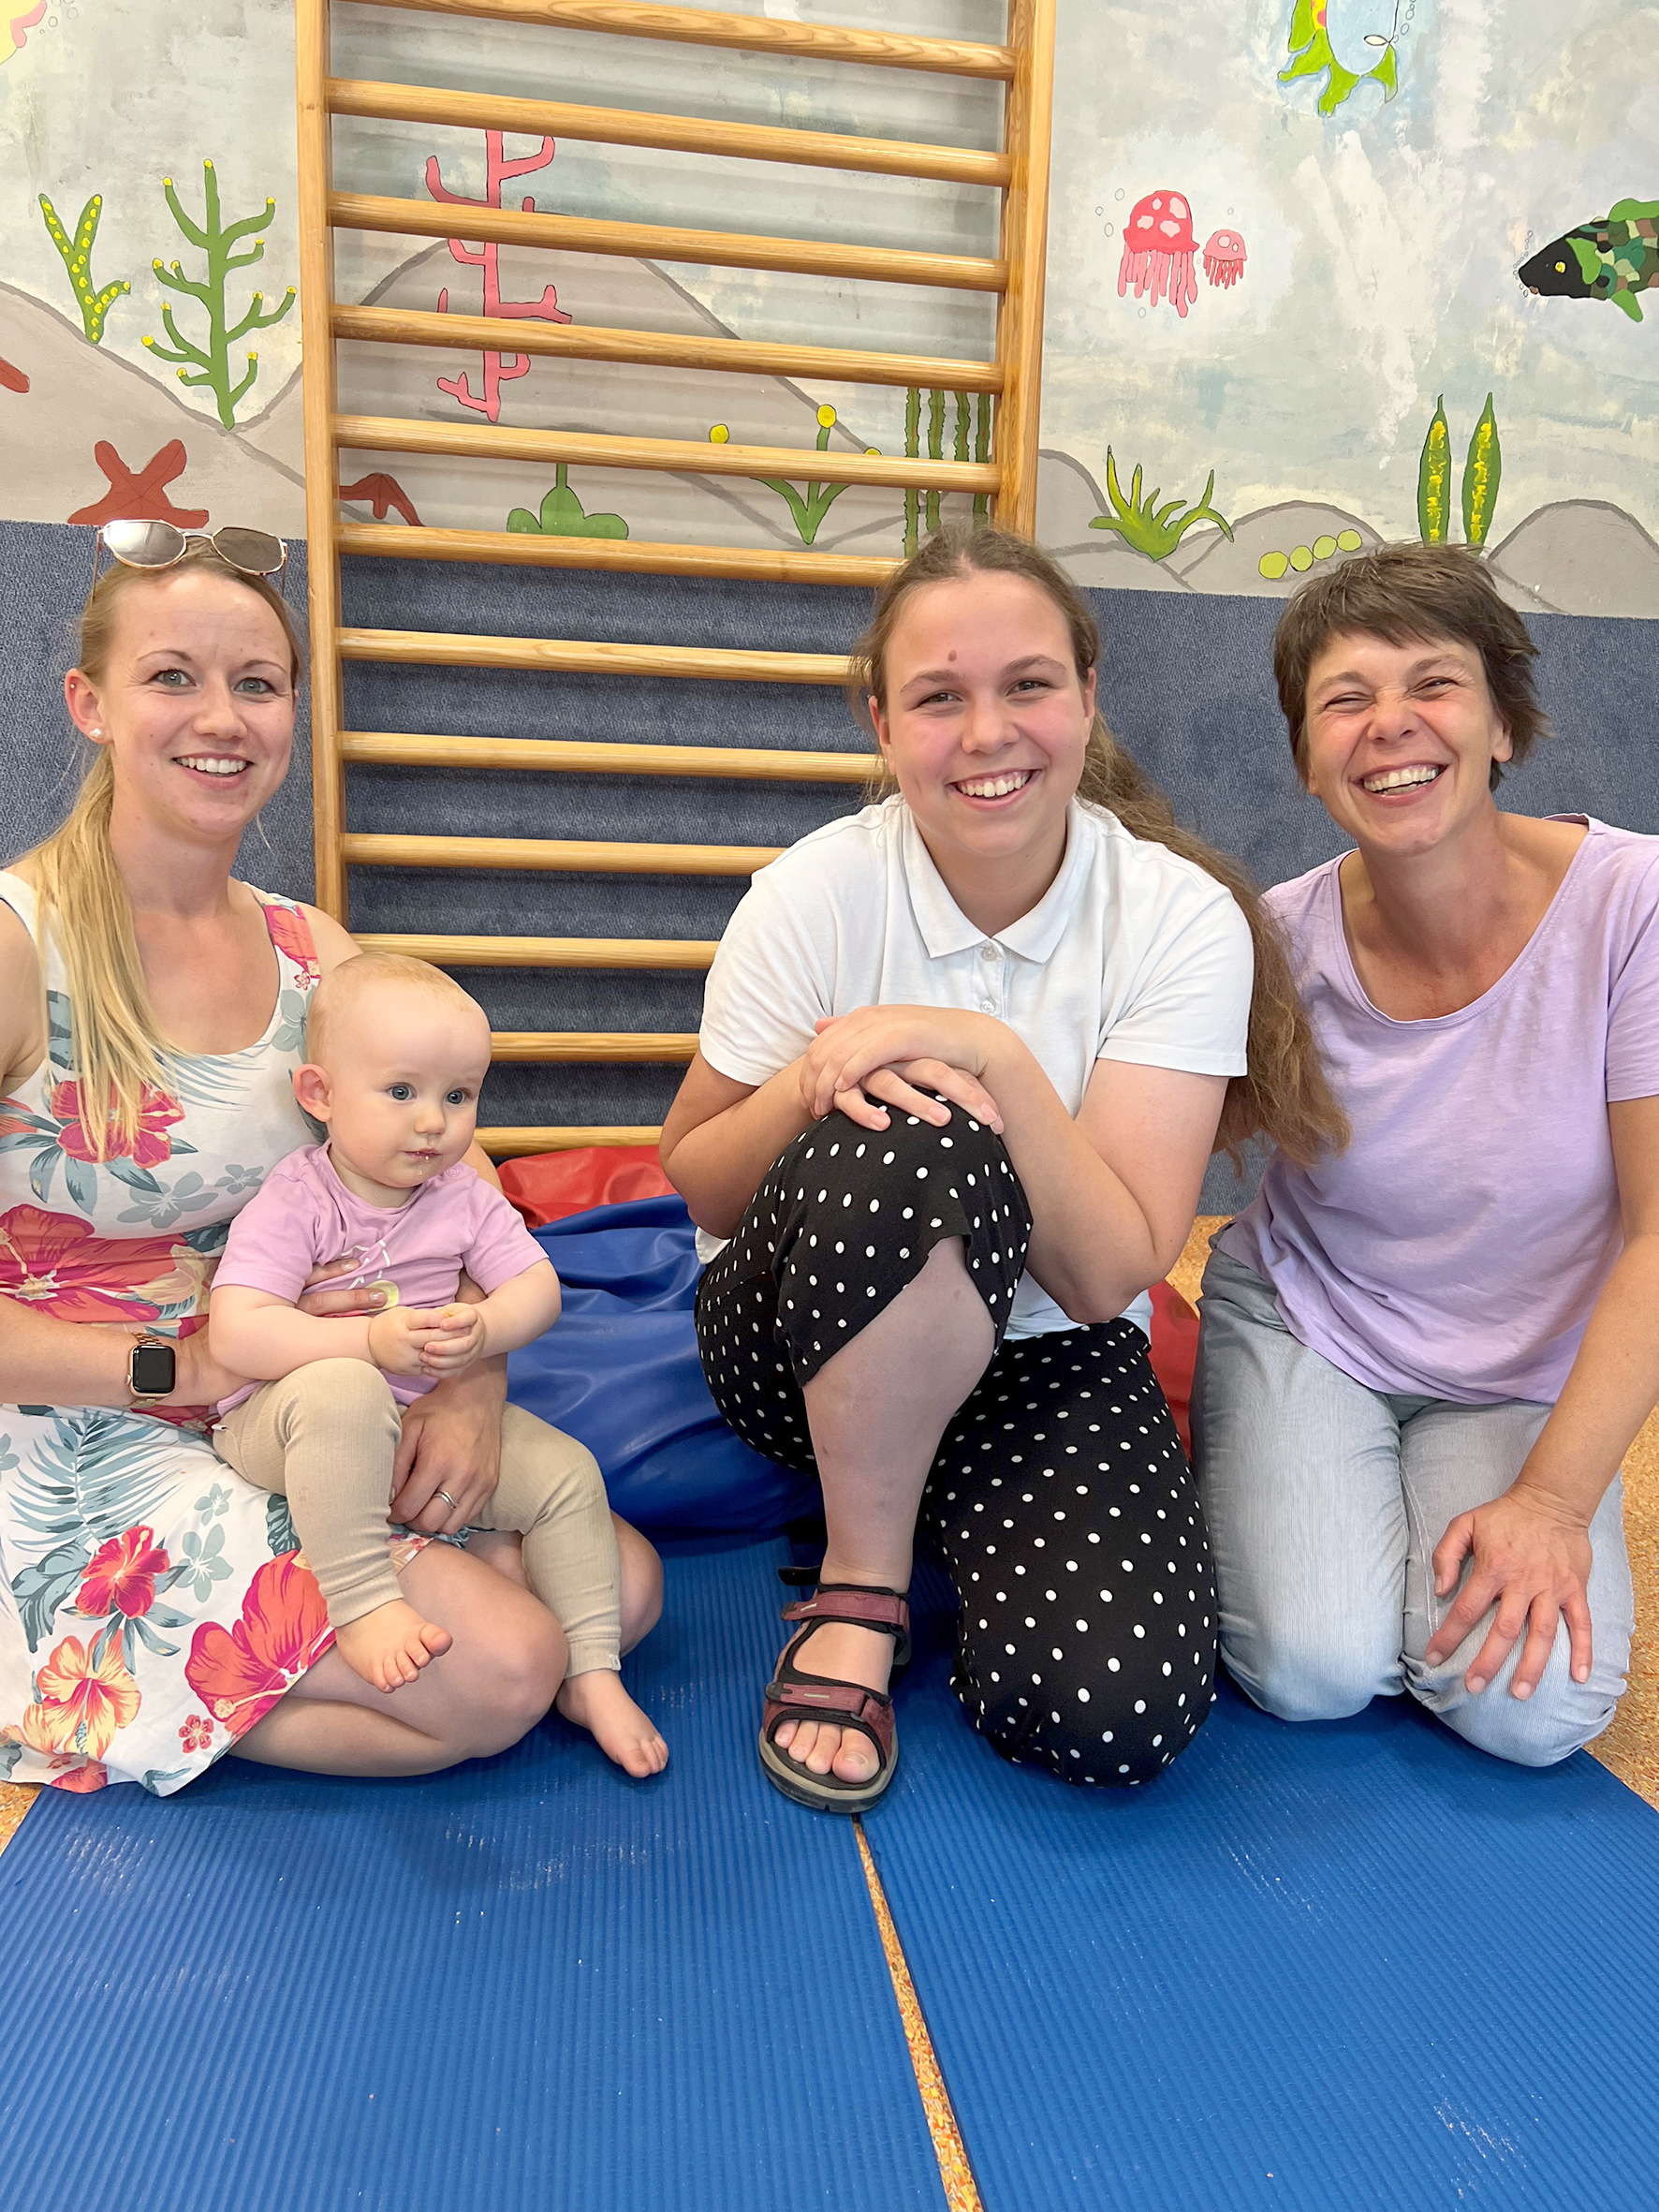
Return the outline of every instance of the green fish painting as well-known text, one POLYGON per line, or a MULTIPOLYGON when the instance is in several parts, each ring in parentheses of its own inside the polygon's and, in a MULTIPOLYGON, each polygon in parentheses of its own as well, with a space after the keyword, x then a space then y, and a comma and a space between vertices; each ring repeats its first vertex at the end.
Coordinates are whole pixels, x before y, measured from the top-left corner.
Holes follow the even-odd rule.
POLYGON ((1643 320, 1639 293, 1659 285, 1659 200, 1643 202, 1630 198, 1614 205, 1606 217, 1580 224, 1541 249, 1518 268, 1519 280, 1536 296, 1610 301, 1636 323, 1643 320))

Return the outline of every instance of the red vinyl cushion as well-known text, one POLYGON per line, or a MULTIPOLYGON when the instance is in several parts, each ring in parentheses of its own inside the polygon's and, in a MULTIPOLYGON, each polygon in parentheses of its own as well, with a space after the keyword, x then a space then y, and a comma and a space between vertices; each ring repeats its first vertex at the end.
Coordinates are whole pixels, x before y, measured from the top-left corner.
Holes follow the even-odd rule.
POLYGON ((600 1206, 670 1194, 672 1187, 662 1171, 655 1146, 596 1145, 503 1161, 499 1171, 503 1190, 532 1229, 600 1206))

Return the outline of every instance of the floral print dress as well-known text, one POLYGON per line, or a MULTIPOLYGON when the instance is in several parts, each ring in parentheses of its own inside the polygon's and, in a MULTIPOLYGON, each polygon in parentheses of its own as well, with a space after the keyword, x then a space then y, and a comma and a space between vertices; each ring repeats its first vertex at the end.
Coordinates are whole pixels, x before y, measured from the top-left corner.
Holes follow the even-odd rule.
MULTIPOLYGON (((261 1718, 333 1641, 320 1592, 299 1553, 285 1499, 247 1485, 213 1454, 210 1408, 147 1413, 95 1407, 0 1404, 0 1777, 83 1791, 128 1780, 165 1796, 192 1780, 261 1718)), ((35 892, 16 876, 0 870, 0 893, 34 936, 46 970, 50 1039, 46 1061, 0 1105, 0 1294, 72 1322, 139 1323, 155 1335, 186 1335, 205 1325, 209 1286, 231 1220, 281 1157, 315 1138, 292 1097, 289 1077, 301 1061, 306 1006, 320 971, 303 910, 258 892, 280 970, 274 1016, 258 1042, 228 1055, 168 1057, 166 1089, 147 1091, 133 1146, 97 1162, 69 1062, 69 1013, 61 960, 40 938, 35 892)))

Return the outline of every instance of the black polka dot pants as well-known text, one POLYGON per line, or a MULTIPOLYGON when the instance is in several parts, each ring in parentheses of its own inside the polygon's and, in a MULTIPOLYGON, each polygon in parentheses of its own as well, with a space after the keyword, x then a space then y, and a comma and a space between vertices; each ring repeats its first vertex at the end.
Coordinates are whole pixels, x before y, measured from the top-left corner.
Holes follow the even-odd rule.
POLYGON ((696 1305, 699 1347, 708 1385, 723 1415, 750 1446, 788 1466, 815 1470, 801 1386, 914 1278, 936 1243, 956 1236, 996 1328, 998 1348, 985 1375, 947 1428, 922 1501, 918 1536, 945 1561, 962 1604, 952 1685, 976 1725, 1002 1753, 1081 1783, 1136 1786, 1156 1776, 1194 1736, 1211 1704, 1216 1615, 1209 1549, 1197 1497, 1141 1330, 1124 1320, 1006 1343, 1003 1335, 1030 1235, 1029 1208, 1000 1139, 956 1109, 947 1129, 894 1113, 889 1131, 869 1132, 836 1113, 782 1154, 733 1239, 704 1272, 696 1305))
POLYGON ((953 1688, 983 1733, 1010 1759, 1038 1762, 1076 1782, 1136 1786, 1156 1776, 1190 1742, 1211 1705, 1217 1618, 1209 1548, 1197 1496, 1141 1329, 1124 1320, 1006 1343, 947 1430, 922 1500, 919 1533, 945 1562, 962 1602, 953 1688))

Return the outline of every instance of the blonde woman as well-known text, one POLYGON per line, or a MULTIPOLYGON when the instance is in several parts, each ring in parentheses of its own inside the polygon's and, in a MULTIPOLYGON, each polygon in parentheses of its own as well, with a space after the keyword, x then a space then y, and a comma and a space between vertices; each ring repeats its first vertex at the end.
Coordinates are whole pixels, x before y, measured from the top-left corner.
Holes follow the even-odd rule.
MULTIPOLYGON (((311 907, 267 896, 230 876, 241 835, 287 771, 301 657, 284 601, 266 578, 282 565, 281 542, 252 530, 187 540, 169 524, 127 524, 104 532, 118 561, 94 586, 66 691, 69 715, 97 753, 68 822, 0 876, 0 1774, 83 1791, 125 1780, 169 1794, 228 1750, 266 1763, 344 1774, 418 1774, 506 1747, 543 1715, 559 1688, 566 1652, 558 1623, 528 1594, 507 1539, 487 1557, 430 1538, 459 1531, 494 1485, 504 1381, 498 1362, 440 1385, 409 1410, 393 1512, 414 1533, 389 1542, 411 1602, 452 1629, 454 1647, 390 1703, 331 1651, 326 1611, 281 1506, 220 1466, 206 1435, 209 1408, 242 1384, 208 1352, 206 1293, 229 1222, 279 1158, 312 1137, 290 1093, 311 989, 356 949, 339 925, 311 907)), ((654 1554, 623 1530, 624 1644, 650 1626, 659 1598, 654 1554)), ((362 1292, 312 1292, 315 1310, 362 1309, 362 1292)))

